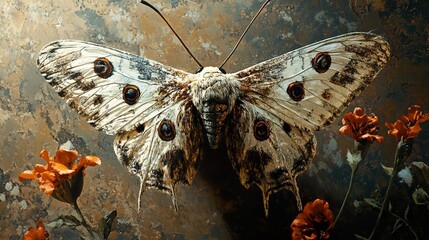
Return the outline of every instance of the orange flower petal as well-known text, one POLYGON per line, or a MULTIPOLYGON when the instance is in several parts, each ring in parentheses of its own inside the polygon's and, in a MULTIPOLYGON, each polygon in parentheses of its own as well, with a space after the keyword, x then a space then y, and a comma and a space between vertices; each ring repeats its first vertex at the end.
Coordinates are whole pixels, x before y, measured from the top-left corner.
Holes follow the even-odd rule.
POLYGON ((84 169, 89 166, 94 166, 99 165, 101 164, 101 160, 98 157, 94 156, 82 156, 77 165, 76 165, 72 168, 76 171, 78 171, 82 168, 84 168, 84 169))
POLYGON ((333 226, 333 220, 334 220, 332 212, 329 208, 329 204, 325 201, 320 199, 317 199, 314 201, 306 204, 303 211, 299 214, 291 224, 292 234, 292 240, 313 239, 328 239, 330 235, 329 232, 333 226))
POLYGON ((363 110, 360 108, 355 108, 353 113, 346 113, 342 120, 343 125, 340 129, 339 132, 343 134, 348 135, 355 139, 355 140, 359 142, 366 141, 370 143, 375 142, 373 141, 380 142, 384 139, 380 136, 376 135, 378 131, 378 117, 373 114, 368 115, 363 113, 363 110))
POLYGON ((35 171, 31 170, 27 170, 23 172, 19 175, 19 181, 21 181, 21 182, 27 179, 28 180, 33 180, 37 178, 37 175, 35 171))
POLYGON ((74 150, 68 150, 60 148, 56 153, 54 160, 54 162, 60 163, 69 168, 73 168, 72 167, 74 164, 75 159, 78 157, 78 152, 74 150))
POLYGON ((44 240, 45 238, 45 232, 46 234, 45 228, 42 221, 40 220, 35 224, 37 225, 36 238, 38 240, 44 240))
POLYGON ((358 116, 362 116, 363 115, 363 111, 360 107, 356 107, 353 112, 354 114, 358 116))
POLYGON ((418 123, 416 124, 415 125, 410 127, 409 130, 408 134, 408 138, 412 138, 416 137, 421 130, 421 128, 418 123))
POLYGON ((388 123, 384 124, 389 128, 388 134, 395 136, 396 140, 399 141, 402 139, 406 139, 413 138, 417 137, 417 136, 421 130, 420 123, 429 120, 429 114, 423 114, 418 105, 413 105, 408 108, 408 112, 407 116, 403 116, 398 120, 392 124, 388 123))
POLYGON ((30 228, 29 228, 27 232, 24 235, 23 240, 35 240, 36 238, 36 229, 32 227, 30 228))
POLYGON ((39 174, 43 172, 48 171, 48 165, 46 165, 36 164, 34 168, 35 172, 39 173, 39 174))
POLYGON ((98 157, 94 156, 82 156, 79 162, 81 165, 86 167, 89 166, 93 166, 100 165, 101 163, 101 161, 98 157))
POLYGON ((62 175, 69 175, 75 172, 75 170, 71 169, 62 164, 57 162, 50 163, 52 168, 57 174, 62 175))
POLYGON ((55 181, 56 177, 55 173, 54 172, 46 171, 40 174, 40 179, 43 181, 55 181))
POLYGON ((49 238, 49 233, 47 232, 46 231, 44 226, 42 220, 40 220, 36 222, 37 227, 37 231, 36 229, 32 227, 28 229, 28 230, 24 235, 23 240, 48 240, 49 238))
POLYGON ((46 181, 42 183, 39 183, 39 188, 48 195, 51 195, 52 193, 55 189, 55 185, 50 181, 46 181))
POLYGON ((43 158, 47 163, 51 162, 51 159, 49 158, 48 151, 45 149, 44 149, 40 152, 39 156, 43 158))

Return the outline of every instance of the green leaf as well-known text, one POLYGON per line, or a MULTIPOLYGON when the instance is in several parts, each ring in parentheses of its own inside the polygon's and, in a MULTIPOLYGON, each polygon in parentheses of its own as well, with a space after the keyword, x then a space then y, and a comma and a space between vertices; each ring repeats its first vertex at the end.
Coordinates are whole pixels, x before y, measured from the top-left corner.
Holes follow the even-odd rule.
POLYGON ((395 166, 398 167, 402 165, 404 160, 409 157, 410 153, 411 154, 413 143, 413 138, 409 138, 404 141, 402 140, 398 142, 396 153, 396 157, 395 162, 396 162, 395 166))
POLYGON ((368 239, 359 235, 355 234, 353 235, 357 238, 356 239, 364 240, 368 240, 368 239))
POLYGON ((393 234, 399 229, 404 226, 404 224, 402 220, 401 219, 397 219, 393 227, 391 234, 393 234))
POLYGON ((72 178, 70 181, 70 185, 72 197, 74 197, 73 198, 75 202, 80 195, 81 195, 84 183, 83 168, 81 168, 72 178))
POLYGON ((72 215, 62 215, 51 221, 46 225, 52 228, 64 226, 70 227, 70 228, 74 229, 78 226, 82 225, 82 224, 77 218, 72 215))
POLYGON ((360 163, 362 159, 361 152, 359 151, 352 151, 348 150, 347 153, 347 159, 346 159, 352 169, 358 168, 357 167, 359 163, 360 163))
MULTIPOLYGON (((421 180, 419 181, 424 181, 425 184, 429 184, 429 166, 423 162, 412 162, 411 165, 414 169, 416 169, 417 174, 421 175, 421 180)), ((423 184, 422 182, 421 184, 423 184)))
POLYGON ((103 238, 106 239, 107 239, 111 231, 112 225, 117 215, 117 211, 115 210, 114 210, 109 213, 105 215, 104 216, 100 221, 100 230, 103 234, 103 238))
POLYGON ((393 171, 393 167, 388 167, 382 164, 381 165, 383 169, 387 175, 392 176, 393 171))
POLYGON ((375 208, 380 209, 381 207, 376 201, 375 199, 369 198, 364 198, 363 200, 369 205, 375 208))
POLYGON ((428 205, 429 207, 429 196, 423 188, 418 188, 413 192, 412 196, 414 201, 416 205, 428 205))
POLYGON ((72 196, 70 185, 68 181, 64 180, 56 187, 51 196, 56 199, 62 202, 68 203, 72 205, 74 204, 73 195, 72 196))

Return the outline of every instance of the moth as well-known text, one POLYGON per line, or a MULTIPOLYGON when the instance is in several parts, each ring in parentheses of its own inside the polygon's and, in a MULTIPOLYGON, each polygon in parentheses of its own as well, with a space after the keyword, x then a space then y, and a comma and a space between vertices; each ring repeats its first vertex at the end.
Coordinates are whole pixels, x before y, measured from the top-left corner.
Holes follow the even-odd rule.
POLYGON ((176 207, 175 190, 178 183, 191 184, 203 155, 204 147, 215 151, 225 149, 243 186, 248 188, 255 183, 262 192, 265 211, 267 215, 270 195, 283 189, 290 190, 295 194, 298 208, 302 208, 296 176, 306 170, 315 153, 316 141, 314 132, 333 122, 345 109, 375 78, 388 61, 390 54, 389 45, 383 37, 371 33, 355 32, 326 39, 300 48, 233 73, 226 73, 222 68, 207 66, 194 73, 183 71, 146 58, 94 43, 71 40, 61 40, 50 43, 41 50, 37 63, 40 73, 60 96, 95 128, 111 135, 116 135, 113 145, 118 160, 141 180, 139 199, 145 189, 154 188, 170 194, 176 207))

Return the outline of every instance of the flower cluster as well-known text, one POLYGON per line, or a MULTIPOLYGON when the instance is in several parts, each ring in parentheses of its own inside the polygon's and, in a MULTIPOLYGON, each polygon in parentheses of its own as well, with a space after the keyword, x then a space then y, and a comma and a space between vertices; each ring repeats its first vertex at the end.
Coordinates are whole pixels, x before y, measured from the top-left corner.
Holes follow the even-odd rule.
POLYGON ((320 199, 316 199, 315 201, 307 203, 301 213, 297 215, 297 216, 291 225, 292 231, 292 240, 308 240, 329 239, 330 235, 330 231, 332 230, 333 226, 334 217, 332 212, 329 208, 329 204, 325 201, 320 199))
POLYGON ((49 240, 49 234, 45 229, 45 227, 42 221, 43 220, 40 220, 36 222, 36 228, 30 227, 26 233, 24 235, 23 240, 49 240))
POLYGON ((46 193, 46 194, 51 195, 54 191, 62 182, 70 180, 73 176, 82 171, 83 175, 86 167, 91 166, 100 165, 101 161, 98 157, 92 156, 82 156, 77 164, 75 164, 75 160, 78 156, 78 152, 73 150, 67 150, 60 148, 56 153, 55 157, 49 157, 47 149, 41 150, 40 156, 46 161, 46 165, 37 164, 34 166, 34 170, 27 170, 23 172, 19 175, 19 180, 24 181, 25 179, 34 180, 38 180, 40 189, 46 193))
POLYGON ((358 107, 354 109, 353 113, 347 113, 342 120, 343 126, 339 129, 340 133, 351 136, 358 142, 365 142, 372 143, 375 141, 379 143, 383 141, 383 137, 378 135, 377 135, 379 127, 378 126, 378 117, 372 113, 369 117, 367 114, 363 114, 363 112, 361 108, 358 107))
POLYGON ((409 139, 414 138, 417 136, 421 129, 419 124, 428 120, 429 120, 429 113, 423 114, 418 105, 414 105, 408 108, 408 115, 402 117, 392 124, 393 123, 387 123, 385 124, 389 129, 388 133, 396 137, 397 141, 409 139))

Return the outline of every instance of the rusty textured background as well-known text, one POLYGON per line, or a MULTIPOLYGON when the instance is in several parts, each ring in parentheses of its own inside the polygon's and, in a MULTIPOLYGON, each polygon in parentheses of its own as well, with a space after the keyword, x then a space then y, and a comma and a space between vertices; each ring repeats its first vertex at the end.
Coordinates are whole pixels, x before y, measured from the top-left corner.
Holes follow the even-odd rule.
MULTIPOLYGON (((137 213, 138 179, 130 174, 117 162, 111 145, 113 138, 95 130, 66 106, 38 73, 35 60, 42 46, 55 39, 76 39, 92 41, 132 52, 174 67, 193 72, 197 67, 170 31, 155 13, 133 0, 3 0, 0 9, 0 145, 0 239, 20 239, 23 233, 40 217, 46 222, 61 214, 72 213, 71 208, 41 193, 35 183, 17 181, 19 173, 44 160, 37 156, 43 147, 53 153, 60 143, 70 141, 81 154, 100 156, 103 165, 88 170, 84 190, 79 202, 90 222, 95 224, 106 211, 118 209, 118 218, 113 227, 112 239, 288 239, 290 235, 290 224, 297 213, 291 193, 283 191, 271 197, 270 217, 264 218, 261 195, 256 188, 245 190, 240 184, 226 156, 222 153, 206 157, 192 186, 180 186, 178 192, 179 214, 174 212, 169 195, 154 191, 146 191, 143 196, 143 209, 137 213)), ((230 72, 241 69, 296 48, 324 38, 353 31, 371 31, 385 36, 391 45, 393 57, 373 85, 352 103, 347 111, 359 106, 380 116, 381 123, 394 121, 406 112, 409 105, 420 104, 425 112, 429 112, 429 5, 428 1, 357 0, 341 1, 319 0, 280 0, 271 2, 262 13, 225 69, 230 72)), ((205 65, 218 65, 229 52, 239 35, 263 1, 259 0, 151 0, 153 4, 169 19, 196 56, 205 65)), ((338 120, 318 134, 318 152, 308 172, 298 178, 304 203, 320 197, 329 201, 334 213, 338 211, 348 183, 350 170, 345 161, 346 150, 353 145, 351 140, 337 133, 342 121, 338 120)), ((354 233, 368 235, 376 219, 376 211, 357 205, 365 197, 374 197, 385 189, 388 180, 379 163, 390 164, 396 144, 383 125, 379 133, 387 138, 385 142, 372 147, 366 161, 359 171, 355 188, 342 221, 334 232, 334 239, 347 239, 354 233)), ((423 124, 423 129, 415 144, 411 159, 429 163, 429 127, 423 124)), ((427 237, 428 210, 411 205, 410 223, 422 238, 427 237)), ((411 191, 404 184, 396 182, 392 199, 393 210, 399 214, 405 211, 411 191)), ((64 228, 48 229, 54 239, 78 239, 78 232, 64 228)), ((395 220, 387 218, 382 225, 383 232, 389 232, 395 220)), ((409 238, 405 230, 397 238, 409 238)))

